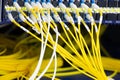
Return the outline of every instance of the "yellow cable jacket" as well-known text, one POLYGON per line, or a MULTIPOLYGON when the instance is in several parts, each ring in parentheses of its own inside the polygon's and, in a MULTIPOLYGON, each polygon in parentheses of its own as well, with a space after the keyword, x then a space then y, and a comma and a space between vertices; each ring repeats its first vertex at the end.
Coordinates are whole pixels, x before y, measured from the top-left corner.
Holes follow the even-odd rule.
MULTIPOLYGON (((107 57, 101 57, 102 63, 105 70, 113 71, 117 71, 120 72, 120 60, 118 59, 111 58, 107 57)), ((74 63, 72 64, 79 65, 75 63, 74 63)), ((77 58, 77 57, 76 56, 76 58, 77 58)))
MULTIPOLYGON (((49 62, 49 59, 44 59, 42 63, 41 70, 40 68, 39 75, 41 71, 44 70, 44 69, 49 62)), ((36 61, 33 65, 32 63, 32 66, 29 71, 30 71, 28 75, 26 76, 31 76, 31 75, 33 72, 37 64, 37 63, 36 61)), ((61 67, 63 65, 63 61, 62 58, 58 57, 57 60, 57 64, 58 62, 57 67, 61 67)), ((53 69, 54 69, 54 58, 53 60, 48 70, 53 69)))
POLYGON ((102 56, 102 60, 103 66, 105 70, 116 71, 116 69, 119 73, 120 71, 120 60, 118 59, 111 58, 103 57, 102 56))
MULTIPOLYGON (((10 73, 3 76, 0 76, 0 80, 12 80, 20 77, 21 75, 22 77, 23 72, 12 72, 14 73, 10 73)), ((25 73, 25 72, 24 71, 24 73, 25 73)))

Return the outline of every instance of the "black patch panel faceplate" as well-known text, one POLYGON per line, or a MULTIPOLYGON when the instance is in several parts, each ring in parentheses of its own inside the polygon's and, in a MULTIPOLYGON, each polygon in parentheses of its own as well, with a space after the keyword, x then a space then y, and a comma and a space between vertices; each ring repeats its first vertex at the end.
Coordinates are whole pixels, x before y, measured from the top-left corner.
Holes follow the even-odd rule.
MULTIPOLYGON (((4 3, 3 8, 3 12, 2 19, 4 22, 9 20, 8 19, 7 13, 5 9, 5 6, 10 5, 8 6, 13 6, 13 0, 3 0, 3 5, 4 3)), ((18 14, 18 12, 14 11, 12 12, 11 12, 15 20, 18 20, 19 19, 18 14)), ((18 2, 20 6, 24 6, 24 0, 18 0, 18 2)))

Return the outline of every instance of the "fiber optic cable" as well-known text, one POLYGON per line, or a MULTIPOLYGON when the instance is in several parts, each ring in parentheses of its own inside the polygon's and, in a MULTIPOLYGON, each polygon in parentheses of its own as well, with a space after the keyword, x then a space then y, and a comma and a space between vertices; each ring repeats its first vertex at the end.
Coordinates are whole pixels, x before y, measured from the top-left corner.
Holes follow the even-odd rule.
MULTIPOLYGON (((57 13, 54 9, 54 6, 48 2, 49 3, 47 3, 50 8, 52 8, 53 14, 54 12, 53 16, 57 21, 61 23, 62 21, 57 13)), ((68 29, 67 25, 65 25, 65 28, 68 29)), ((55 24, 52 20, 52 22, 54 25, 55 27, 55 24)), ((64 23, 63 22, 63 24, 64 24, 64 23)))
POLYGON ((3 55, 7 50, 7 48, 4 48, 0 53, 0 55, 3 55))
MULTIPOLYGON (((44 59, 42 65, 43 65, 40 70, 38 74, 38 77, 40 75, 46 66, 47 64, 48 66, 49 61, 49 57, 48 59, 44 59)), ((59 68, 63 66, 63 61, 61 57, 56 58, 58 59, 57 62, 58 63, 59 63, 57 66, 58 68, 59 66, 59 68), (62 63, 60 63, 60 62, 61 62, 62 63)), ((51 73, 54 72, 54 65, 51 65, 48 70, 47 72, 49 73, 50 71, 51 73)), ((34 71, 35 66, 37 64, 37 60, 34 64, 34 66, 31 67, 29 75, 30 73, 31 75, 32 71, 34 71)), ((54 64, 54 61, 51 63, 54 64)), ((57 71, 58 71, 58 70, 57 69, 57 71)))
MULTIPOLYGON (((89 9, 89 7, 83 3, 85 2, 81 0, 82 2, 81 3, 81 7, 87 9, 89 9)), ((93 21, 94 21, 92 17, 90 19, 90 15, 88 13, 86 17, 87 17, 87 20, 88 18, 91 22, 93 27, 93 21)), ((97 31, 96 25, 95 28, 97 31)))
MULTIPOLYGON (((47 30, 46 40, 45 41, 44 47, 43 47, 43 44, 40 46, 44 49, 42 49, 40 54, 40 59, 39 58, 38 64, 33 74, 30 78, 30 80, 32 80, 35 79, 36 76, 36 77, 39 71, 42 63, 42 61, 44 56, 44 53, 45 53, 45 48, 46 48, 47 40, 48 40, 48 34, 49 34, 50 26, 49 25, 50 25, 50 22, 48 22, 48 30, 47 30)), ((43 42, 43 38, 42 38, 42 42, 43 42)), ((42 36, 43 37, 43 36, 42 36)))
MULTIPOLYGON (((76 11, 73 13, 77 14, 76 17, 78 20, 78 24, 79 28, 78 26, 79 29, 78 30, 80 31, 80 26, 79 26, 81 22, 81 18, 82 19, 80 15, 80 13, 79 15, 76 11)), ((73 2, 73 0, 68 1, 70 2, 70 7, 74 9, 78 8, 77 7, 73 2)), ((80 32, 79 33, 80 36, 80 32)))
MULTIPOLYGON (((74 3, 74 0, 69 0, 69 4, 72 9, 73 7, 73 11, 75 15, 76 14, 76 11, 77 7, 74 3), (75 10, 74 11, 74 9, 75 9, 75 10)), ((77 16, 75 16, 75 17, 76 17, 77 16)))
MULTIPOLYGON (((46 72, 50 65, 52 61, 54 56, 56 57, 56 53, 55 52, 56 48, 54 48, 53 54, 50 60, 50 61, 45 69, 37 79, 39 80, 44 74, 46 72)), ((52 79, 56 78, 55 77, 56 71, 56 65, 57 67, 56 62, 58 61, 55 61, 55 71, 52 79)), ((56 39, 58 40, 58 36, 56 39)), ((50 18, 49 21, 51 21, 50 18)), ((49 17, 50 17, 50 16, 49 15, 49 17)), ((56 26, 56 28, 57 28, 57 27, 56 26)), ((58 31, 57 30, 57 32, 58 32, 58 31)), ((55 60, 56 60, 56 59, 55 58, 55 60)))
MULTIPOLYGON (((87 10, 85 11, 89 11, 89 7, 84 3, 84 0, 80 0, 81 8, 87 10)), ((85 12, 86 14, 86 18, 92 22, 93 22, 94 18, 93 20, 93 17, 88 14, 88 12, 85 12)), ((86 28, 89 33, 89 28, 85 25, 84 21, 82 21, 86 28)), ((89 13, 91 13, 90 11, 89 13)))
MULTIPOLYGON (((66 20, 71 23, 71 24, 74 25, 74 22, 71 15, 70 14, 67 10, 66 13, 64 11, 62 11, 64 13, 64 16, 65 16, 66 20), (67 14, 66 13, 67 13, 67 14)), ((63 8, 66 9, 66 6, 63 3, 59 2, 59 5, 61 9, 63 8)), ((77 37, 77 34, 75 28, 74 28, 75 33, 77 37)), ((69 38, 68 38, 69 39, 69 38)))
MULTIPOLYGON (((82 37, 81 33, 80 24, 82 20, 82 19, 79 13, 78 12, 77 10, 76 12, 76 16, 78 16, 78 27, 79 39, 80 37, 79 41, 83 41, 81 40, 83 39, 85 45, 87 45, 85 42, 84 38, 80 38, 82 37)), ((88 46, 85 46, 89 54, 90 57, 91 55, 89 49, 88 51, 88 46)), ((83 46, 82 42, 80 42, 82 46, 83 46)), ((91 59, 92 61, 92 58, 91 59)))
MULTIPOLYGON (((75 16, 77 19, 79 23, 79 25, 81 23, 81 19, 82 19, 81 16, 79 14, 77 15, 77 10, 76 9, 77 9, 77 6, 73 3, 74 2, 74 0, 69 0, 69 4, 70 4, 70 6, 72 9, 75 9, 75 10, 73 10, 73 12, 75 14, 75 16), (75 10, 76 10, 76 11, 75 10)), ((76 27, 76 31, 78 32, 78 28, 76 27)), ((77 37, 77 40, 78 40, 78 37, 77 37)), ((75 31, 75 30, 74 30, 75 31)))
MULTIPOLYGON (((66 56, 62 56, 69 64, 80 72, 86 75, 87 76, 88 76, 93 79, 97 79, 96 78, 88 74, 85 73, 87 72, 85 72, 82 70, 81 70, 68 60, 64 57, 66 56)), ((75 60, 77 59, 73 59, 75 60)), ((75 61, 75 62, 76 62, 77 61, 75 61)))
POLYGON ((32 24, 28 22, 24 16, 20 13, 19 16, 20 19, 31 27, 34 28, 32 24))
MULTIPOLYGON (((18 12, 19 12, 30 22, 37 28, 36 26, 39 26, 33 22, 30 18, 30 17, 25 14, 25 12, 23 12, 23 11, 17 2, 17 0, 13 2, 14 5, 18 12)), ((25 2, 28 2, 28 0, 25 0, 25 2)), ((38 32, 37 30, 36 32, 38 32)), ((28 23, 28 22, 27 21, 27 23, 28 23)))
MULTIPOLYGON (((96 66, 94 65, 94 61, 93 62, 92 55, 90 53, 89 49, 88 48, 87 44, 85 42, 84 38, 83 39, 80 31, 80 20, 78 20, 78 30, 79 32, 78 33, 79 33, 79 38, 81 39, 79 41, 80 41, 81 47, 84 50, 82 46, 83 46, 83 44, 85 45, 86 48, 90 57, 90 60, 91 60, 93 65, 96 66), (83 44, 82 43, 81 41, 83 40, 83 44)), ((77 16, 79 16, 79 14, 77 16)), ((79 19, 79 18, 78 18, 79 19)), ((85 51, 84 52, 85 52, 85 51)))
POLYGON ((40 0, 36 0, 36 6, 38 6, 37 9, 38 7, 38 11, 36 13, 38 16, 38 20, 37 20, 39 24, 41 29, 43 28, 41 16, 39 11, 42 7, 42 6, 39 1, 40 0))
MULTIPOLYGON (((77 8, 75 6, 72 7, 77 8)), ((79 23, 80 23, 80 22, 79 21, 79 23)))
MULTIPOLYGON (((41 40, 41 39, 35 35, 25 28, 16 22, 13 17, 11 13, 9 11, 8 13, 8 17, 11 21, 12 22, 22 29, 24 30, 22 31, 26 31, 24 32, 28 33, 34 37, 36 37, 36 40, 37 38, 40 42, 41 40)), ((49 45, 49 47, 50 47, 50 46, 49 45)))
MULTIPOLYGON (((57 35, 56 38, 56 42, 52 56, 49 63, 45 69, 37 79, 38 80, 43 76, 49 67, 53 59, 54 58, 52 57, 56 57, 56 53, 55 51, 57 46, 58 36, 58 34, 55 35, 57 35)), ((54 62, 55 66, 55 67, 54 71, 55 69, 52 80, 54 80, 56 73, 56 69, 57 65, 56 61, 57 62, 56 60, 55 63, 54 62)), ((55 60, 57 59, 55 58, 55 60)))
MULTIPOLYGON (((95 49, 95 51, 93 49, 94 49, 93 46, 95 46, 95 43, 93 43, 92 48, 93 48, 92 50, 93 50, 94 54, 95 54, 95 51, 96 51, 96 54, 98 52, 100 54, 99 51, 96 51, 97 50, 97 48, 95 49)), ((105 75, 102 68, 102 64, 99 64, 98 69, 101 69, 103 75, 105 75)), ((97 56, 98 59, 96 59, 96 61, 99 60, 98 62, 100 62, 101 63, 101 61, 100 61, 100 56, 98 57, 98 55, 94 55, 94 56, 97 56)), ((93 34, 93 24, 91 23, 92 26, 92 34, 93 34)), ((93 40, 93 36, 91 36, 92 41, 93 40)), ((90 16, 93 16, 90 14, 90 16)), ((95 26, 97 28, 97 27, 95 26)), ((94 20, 93 20, 94 21, 94 20)), ((99 49, 98 49, 99 50, 99 49)), ((96 63, 97 63, 97 62, 96 63)))
MULTIPOLYGON (((67 55, 67 52, 66 53, 67 55)), ((69 55, 70 55, 70 54, 69 53, 69 55)), ((62 57, 63 57, 63 56, 62 55, 62 57)), ((75 66, 74 65, 74 67, 75 67, 75 66)), ((80 71, 81 71, 81 70, 80 69, 80 71)), ((84 74, 85 74, 85 73, 84 72, 84 74)))
POLYGON ((104 61, 106 61, 105 59, 104 61))
MULTIPOLYGON (((102 56, 100 54, 100 49, 99 45, 100 47, 99 40, 100 27, 101 26, 103 17, 102 12, 100 12, 100 20, 99 24, 98 29, 97 39, 95 40, 97 40, 96 43, 98 50, 98 57, 102 56)), ((99 61, 101 62, 101 59, 99 57, 100 60, 99 61)), ((103 71, 103 73, 104 73, 104 72, 103 71)))
MULTIPOLYGON (((78 8, 77 7, 74 3, 73 5, 73 0, 68 1, 70 2, 70 7, 74 9, 78 8)), ((76 18, 80 18, 79 19, 77 19, 81 21, 81 17, 80 16, 76 16, 76 18)), ((86 26, 85 26, 88 31, 89 31, 88 27, 86 26)), ((72 11, 75 13, 76 13, 76 11, 72 11)), ((73 26, 74 26, 74 25, 73 24, 73 26)), ((77 28, 76 27, 76 29, 77 29, 77 28)), ((74 28, 74 30, 75 30, 75 29, 74 28)))
POLYGON ((32 7, 36 6, 34 4, 35 4, 34 0, 32 0, 31 3, 32 4, 34 5, 33 6, 31 5, 27 2, 25 2, 25 5, 28 11, 29 10, 31 13, 31 15, 30 15, 36 25, 35 31, 36 29, 39 33, 40 32, 40 28, 37 22, 38 18, 37 14, 34 12, 34 8, 32 7))
MULTIPOLYGON (((100 11, 100 17, 99 28, 98 26, 99 30, 97 30, 97 27, 95 23, 93 22, 95 25, 95 29, 98 34, 97 33, 97 38, 96 41, 97 39, 96 44, 97 45, 99 46, 97 46, 98 50, 100 50, 99 45, 99 38, 98 39, 99 35, 99 32, 97 31, 100 31, 100 27, 102 22, 102 17, 103 17, 101 13, 100 11)), ((95 4, 93 0, 91 1, 92 3, 92 8, 97 9, 99 9, 99 7, 95 4)), ((97 52, 99 52, 99 57, 100 55, 100 51, 97 52)), ((101 61, 100 59, 99 61, 101 61)), ((104 73, 104 72, 103 71, 103 73, 104 73)))
POLYGON ((13 55, 9 54, 11 55, 5 55, 4 57, 4 55, 0 57, 0 59, 11 59, 18 58, 20 54, 20 53, 23 51, 19 50, 18 51, 12 54, 13 55))

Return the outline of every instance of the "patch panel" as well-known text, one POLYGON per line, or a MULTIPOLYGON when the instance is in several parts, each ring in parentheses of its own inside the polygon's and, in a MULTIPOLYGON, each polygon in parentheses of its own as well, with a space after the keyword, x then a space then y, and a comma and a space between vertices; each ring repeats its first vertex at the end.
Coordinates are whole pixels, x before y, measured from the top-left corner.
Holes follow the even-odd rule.
MULTIPOLYGON (((3 22, 4 22, 8 21, 8 17, 7 13, 5 9, 5 6, 10 5, 8 6, 13 6, 13 0, 4 0, 3 3, 3 15, 2 16, 3 20, 2 18, 3 22)), ((15 20, 19 20, 18 13, 19 12, 13 11, 11 12, 15 20)), ((20 6, 24 6, 24 0, 18 0, 18 2, 20 6)))
MULTIPOLYGON (((6 12, 5 7, 6 5, 13 6, 13 0, 0 0, 0 6, 3 6, 1 7, 0 7, 1 11, 0 9, 0 21, 2 22, 6 22, 4 23, 9 22, 9 20, 7 16, 8 16, 6 12)), ((120 23, 120 14, 118 13, 105 13, 103 16, 103 23, 120 23)), ((107 8, 108 7, 115 7, 116 8, 120 6, 120 1, 118 0, 97 0, 95 1, 98 6, 107 8)), ((13 10, 12 14, 15 19, 15 20, 19 21, 18 12, 14 11, 13 10)), ((51 2, 54 6, 55 7, 59 6, 58 5, 58 0, 51 0, 51 2)), ((18 0, 18 4, 21 6, 24 6, 24 0, 18 0)), ((78 8, 79 6, 80 8, 80 0, 75 0, 74 2, 78 8)), ((69 0, 64 0, 63 3, 67 6, 65 7, 69 7, 69 0)), ((93 14, 94 17, 97 23, 97 20, 99 20, 99 14, 93 14)), ((86 1, 85 4, 89 6, 90 8, 91 6, 90 0, 84 0, 86 1)), ((85 19, 84 15, 85 16, 84 12, 83 14, 82 12, 81 15, 83 18, 84 19, 85 19)), ((64 15, 60 14, 60 15, 62 18, 62 20, 64 15)))

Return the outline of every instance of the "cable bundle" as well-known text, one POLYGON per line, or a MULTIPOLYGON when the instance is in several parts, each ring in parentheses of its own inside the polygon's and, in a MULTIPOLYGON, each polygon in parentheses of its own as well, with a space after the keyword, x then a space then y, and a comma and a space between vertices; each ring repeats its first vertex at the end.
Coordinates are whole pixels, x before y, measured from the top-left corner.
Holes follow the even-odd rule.
MULTIPOLYGON (((31 37, 25 38, 27 39, 22 40, 19 42, 17 42, 16 38, 13 42, 11 39, 2 37, 0 38, 4 40, 3 43, 1 40, 1 44, 0 61, 1 65, 0 66, 1 67, 0 70, 0 79, 3 80, 3 79, 6 80, 18 79, 22 80, 24 77, 24 79, 28 79, 28 77, 32 74, 34 70, 36 65, 37 65, 39 53, 40 44, 38 44, 38 41, 37 41, 31 37), (5 44, 8 43, 10 44, 5 44), (28 40, 30 41, 27 41, 28 40)), ((49 61, 49 56, 48 56, 49 54, 44 57, 46 57, 42 64, 43 65, 40 70, 39 72, 42 72, 46 66, 49 61)), ((61 58, 59 57, 57 58, 59 63, 59 64, 56 66, 60 68, 63 64, 63 62, 61 58)), ((49 72, 50 73, 54 72, 53 69, 54 69, 54 65, 50 65, 49 72)), ((47 74, 45 75, 48 77, 50 77, 47 74)), ((54 61, 52 61, 52 64, 54 64, 54 61)), ((48 71, 47 72, 48 74, 48 71)))
MULTIPOLYGON (((9 19, 20 28, 29 34, 34 37, 39 41, 41 42, 40 53, 38 63, 32 64, 37 57, 26 60, 25 64, 27 64, 29 64, 24 66, 26 68, 30 65, 34 65, 35 68, 30 69, 30 70, 35 72, 30 72, 28 76, 29 76, 28 80, 34 80, 34 79, 38 80, 42 78, 45 75, 48 77, 52 78, 52 80, 54 80, 57 71, 58 61, 57 57, 57 53, 68 63, 75 69, 76 69, 78 74, 81 73, 95 80, 109 80, 113 79, 109 77, 105 74, 101 58, 100 45, 100 43, 99 38, 103 15, 102 9, 94 3, 94 0, 91 0, 92 7, 90 9, 84 2, 84 0, 81 0, 81 8, 86 11, 85 12, 86 16, 85 17, 89 20, 91 24, 90 27, 87 25, 77 9, 77 6, 73 3, 74 1, 73 0, 69 0, 70 7, 73 11, 71 13, 65 5, 64 5, 62 0, 58 0, 58 6, 63 14, 64 15, 64 19, 66 19, 69 24, 69 25, 63 22, 60 16, 53 5, 50 2, 50 0, 40 0, 42 1, 36 0, 30 0, 32 1, 25 0, 25 4, 24 5, 28 11, 29 15, 28 15, 23 11, 21 7, 17 2, 17 0, 13 0, 14 7, 15 7, 21 20, 22 21, 31 27, 33 31, 31 31, 26 27, 23 26, 16 21, 15 20, 9 10, 7 11, 9 19), (42 67, 42 63, 44 63, 44 56, 47 49, 47 47, 48 47, 54 51, 51 52, 51 56, 48 63, 47 64, 43 70, 42 67), (99 11, 100 17, 98 26, 97 24, 96 24, 92 14, 93 10, 93 9, 97 9, 99 11), (49 68, 53 61, 54 61, 54 67, 53 76, 51 76, 51 74, 44 74, 47 72, 49 68), (74 14, 76 19, 77 19, 77 24, 75 24, 74 20, 71 14, 72 13, 74 14), (89 38, 85 39, 84 35, 82 34, 87 34, 89 38), (85 32, 82 31, 81 28, 85 28, 85 32), (64 42, 66 48, 62 47, 64 42), (87 43, 87 39, 89 39, 89 44, 87 43), (42 68, 42 72, 40 71, 42 68), (84 27, 81 26, 83 25, 84 27)), ((25 75, 27 71, 23 72, 25 73, 16 73, 10 74, 18 77, 21 74, 25 75)), ((15 60, 9 62, 13 62, 16 63, 19 61, 14 62, 15 60)), ((22 61, 19 62, 23 63, 22 61)), ((23 69, 23 66, 22 66, 22 70, 23 69)), ((20 71, 22 71, 21 70, 19 67, 20 71)), ((2 79, 5 77, 3 76, 4 77, 0 79, 2 79)), ((22 64, 20 65, 24 65, 24 64, 22 64)), ((29 53, 24 53, 27 54, 29 53)), ((71 73, 74 74, 76 73, 71 73)))

